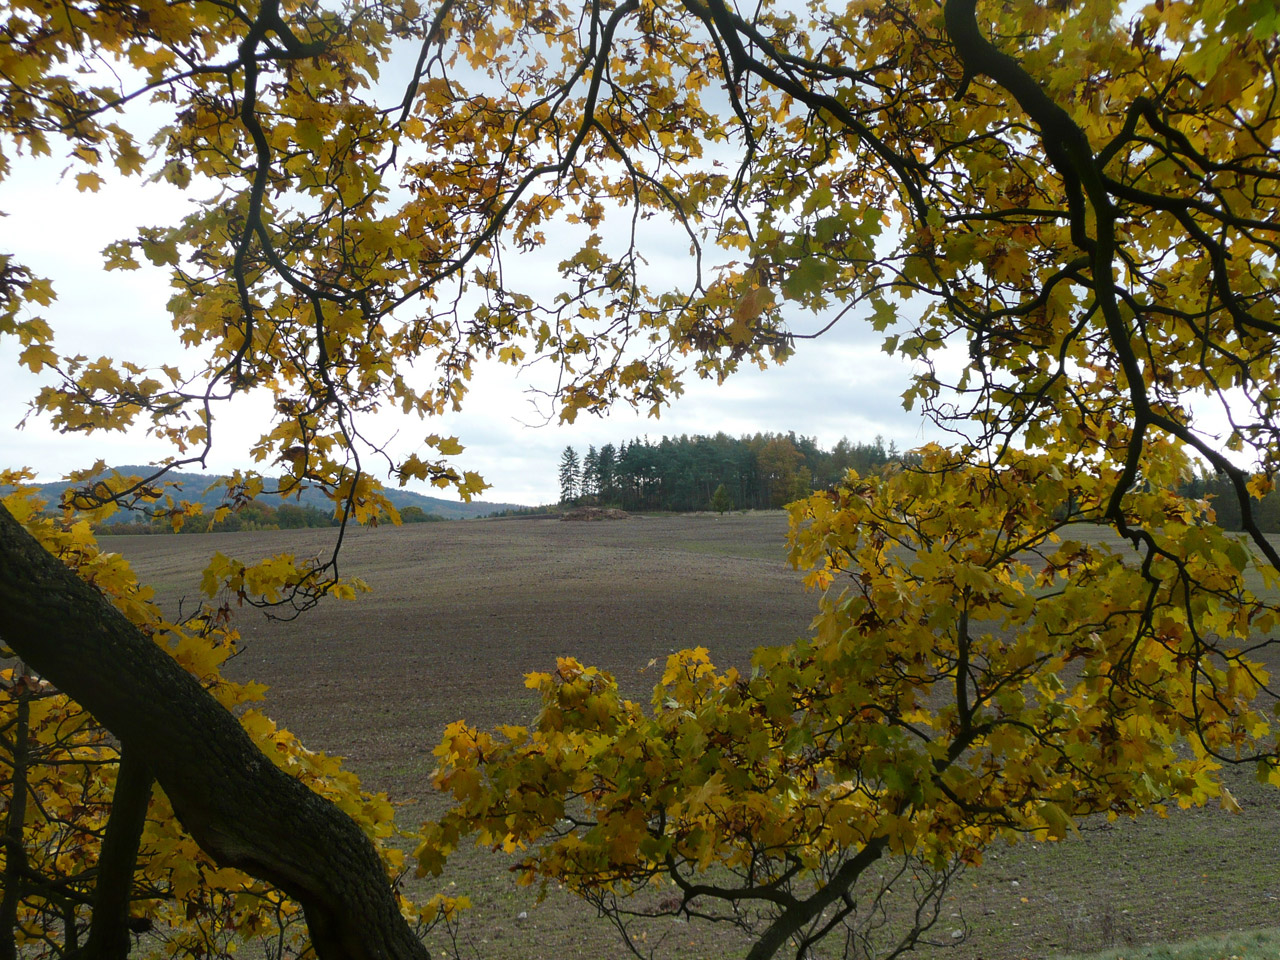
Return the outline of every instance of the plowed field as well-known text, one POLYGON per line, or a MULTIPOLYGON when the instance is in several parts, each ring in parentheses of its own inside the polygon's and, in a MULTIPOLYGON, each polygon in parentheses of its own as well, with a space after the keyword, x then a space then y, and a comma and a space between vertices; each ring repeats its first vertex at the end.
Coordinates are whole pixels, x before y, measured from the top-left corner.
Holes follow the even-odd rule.
MULTIPOLYGON (((403 803, 400 816, 407 827, 442 807, 428 784, 433 748, 445 723, 461 717, 481 725, 529 722, 536 706, 522 682, 526 671, 552 669, 557 656, 572 655, 612 671, 628 694, 645 702, 655 677, 645 666, 684 646, 707 646, 717 664, 746 666, 755 646, 789 641, 802 634, 817 605, 784 560, 785 519, 778 514, 652 518, 576 523, 529 519, 453 522, 353 531, 343 551, 343 574, 365 578, 374 592, 355 603, 329 603, 291 622, 271 623, 248 611, 240 616, 246 649, 227 672, 269 684, 267 711, 315 748, 346 756, 367 785, 403 803)), ((934 936, 947 946, 922 950, 923 956, 1007 960, 1280 924, 1280 791, 1258 789, 1246 771, 1231 774, 1231 787, 1246 809, 1240 816, 1209 809, 1113 825, 1087 824, 1080 836, 1060 844, 1001 847, 960 879, 934 936)), ((476 903, 462 931, 462 955, 490 959, 621 957, 625 949, 592 910, 553 890, 544 902, 512 883, 501 855, 467 852, 456 857, 444 879, 476 903)), ((308 554, 326 550, 332 530, 111 539, 169 604, 195 594, 199 568, 214 550, 245 558, 280 552, 308 554)), ((720 958, 743 955, 745 940, 735 931, 662 920, 648 943, 663 941, 655 956, 720 958)))

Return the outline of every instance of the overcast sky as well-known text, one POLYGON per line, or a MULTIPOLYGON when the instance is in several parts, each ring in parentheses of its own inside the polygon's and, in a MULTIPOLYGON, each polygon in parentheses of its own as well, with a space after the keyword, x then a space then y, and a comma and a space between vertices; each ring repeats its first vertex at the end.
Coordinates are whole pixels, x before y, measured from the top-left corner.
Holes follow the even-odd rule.
MULTIPOLYGON (((574 425, 549 424, 534 402, 541 374, 497 365, 480 369, 463 413, 424 423, 393 416, 378 421, 371 433, 397 437, 394 447, 408 453, 429 432, 458 436, 467 449, 459 459, 461 468, 479 471, 492 486, 483 499, 532 505, 558 499, 557 462, 566 444, 579 450, 636 437, 723 432, 733 435, 794 430, 829 446, 843 436, 866 442, 879 435, 905 449, 926 439, 920 417, 902 410, 900 396, 907 386, 909 367, 878 349, 883 336, 852 316, 818 341, 800 341, 796 356, 783 367, 742 372, 722 386, 696 381, 687 383, 687 393, 657 420, 620 407, 605 418, 582 415, 574 425)), ((138 227, 180 218, 188 200, 170 185, 143 185, 135 181, 114 182, 97 194, 76 192, 72 176, 61 177, 64 160, 19 163, 15 175, 0 185, 0 210, 5 211, 3 251, 54 282, 59 298, 45 314, 55 329, 59 352, 130 359, 151 365, 171 361, 182 353, 164 308, 170 292, 163 270, 105 273, 101 269, 100 249, 138 227)), ((17 430, 31 396, 47 380, 18 367, 16 341, 0 340, 0 464, 32 467, 48 480, 101 458, 113 464, 157 461, 172 451, 140 434, 62 435, 38 417, 17 430)), ((247 452, 264 406, 248 402, 221 411, 210 468, 216 472, 252 465, 247 452)), ((797 318, 799 329, 814 325, 810 318, 797 318)), ((542 266, 531 260, 523 268, 534 272, 542 266)))

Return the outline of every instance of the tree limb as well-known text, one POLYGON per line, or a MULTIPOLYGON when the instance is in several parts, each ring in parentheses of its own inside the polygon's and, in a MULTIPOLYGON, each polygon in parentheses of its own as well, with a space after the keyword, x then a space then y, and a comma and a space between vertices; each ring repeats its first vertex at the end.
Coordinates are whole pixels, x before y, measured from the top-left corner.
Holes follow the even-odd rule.
POLYGON ((319 960, 427 960, 429 954, 402 918, 382 864, 371 842, 348 816, 277 767, 258 749, 236 719, 151 639, 142 633, 97 591, 52 556, 0 506, 0 638, 39 673, 86 708, 153 772, 184 827, 214 860, 273 883, 303 906, 319 960))

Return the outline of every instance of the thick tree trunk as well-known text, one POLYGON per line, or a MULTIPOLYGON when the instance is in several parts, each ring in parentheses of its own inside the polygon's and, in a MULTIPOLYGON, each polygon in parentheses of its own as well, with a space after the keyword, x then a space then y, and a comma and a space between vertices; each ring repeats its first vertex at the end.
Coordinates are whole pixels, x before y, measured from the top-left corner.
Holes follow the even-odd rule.
POLYGON ((0 638, 39 673, 86 708, 151 770, 184 826, 213 859, 276 884, 303 906, 319 960, 427 960, 427 951, 402 918, 375 849, 356 824, 328 802, 277 768, 258 750, 236 720, 184 670, 94 590, 44 549, 0 506, 0 638))

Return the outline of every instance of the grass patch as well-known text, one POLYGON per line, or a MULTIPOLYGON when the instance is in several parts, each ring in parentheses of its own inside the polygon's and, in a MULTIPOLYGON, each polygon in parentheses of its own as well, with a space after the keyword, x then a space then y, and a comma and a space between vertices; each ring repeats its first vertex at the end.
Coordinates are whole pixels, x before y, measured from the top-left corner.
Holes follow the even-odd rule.
POLYGON ((1280 929, 1259 930, 1215 935, 1178 943, 1135 948, 1112 949, 1096 953, 1063 956, 1057 960, 1277 960, 1280 956, 1280 929))

